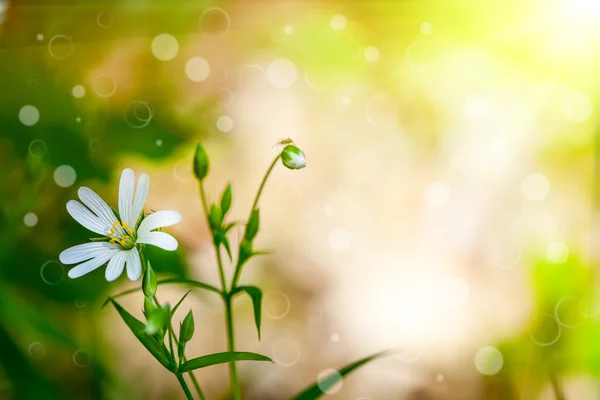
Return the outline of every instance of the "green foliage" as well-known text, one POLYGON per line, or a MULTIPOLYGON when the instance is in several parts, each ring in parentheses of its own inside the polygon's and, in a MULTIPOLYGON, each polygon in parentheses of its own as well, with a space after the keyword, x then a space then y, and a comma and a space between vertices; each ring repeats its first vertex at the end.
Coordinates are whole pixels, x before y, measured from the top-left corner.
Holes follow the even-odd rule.
POLYGON ((180 342, 186 343, 192 339, 194 332, 195 327, 193 315, 191 309, 186 316, 181 326, 180 333, 180 342))
POLYGON ((252 241, 255 237, 259 229, 259 209, 254 209, 252 212, 246 228, 245 235, 244 237, 247 242, 252 242, 252 241))
POLYGON ((255 353, 249 352, 223 352, 208 355, 192 359, 186 362, 180 367, 179 372, 182 373, 206 367, 218 364, 234 362, 235 361, 262 361, 273 362, 269 357, 255 353))
POLYGON ((259 287, 253 286, 238 286, 235 290, 234 295, 238 293, 245 292, 251 299, 253 304, 253 308, 256 326, 259 340, 261 336, 261 316, 262 296, 263 298, 262 292, 259 287))
POLYGON ((223 214, 221 210, 216 204, 212 204, 209 214, 209 222, 213 232, 219 232, 221 228, 221 226, 223 219, 223 214))
POLYGON ((232 187, 231 183, 228 183, 228 184, 221 196, 220 206, 223 214, 225 216, 229 210, 231 206, 232 200, 232 187))
POLYGON ((147 298, 153 298, 156 293, 157 287, 157 280, 156 275, 149 262, 148 261, 146 271, 143 277, 142 289, 144 294, 147 298))

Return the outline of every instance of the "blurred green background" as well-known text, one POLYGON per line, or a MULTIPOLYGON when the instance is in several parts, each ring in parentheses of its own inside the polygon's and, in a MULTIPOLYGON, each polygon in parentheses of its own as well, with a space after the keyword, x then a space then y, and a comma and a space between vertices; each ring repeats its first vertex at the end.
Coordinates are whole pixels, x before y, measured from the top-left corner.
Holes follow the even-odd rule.
MULTIPOLYGON (((91 236, 66 213, 65 203, 85 184, 115 206, 120 172, 124 166, 151 175, 148 209, 178 209, 185 220, 169 231, 181 242, 175 253, 151 250, 149 257, 158 273, 217 282, 210 241, 190 167, 196 141, 204 141, 213 162, 207 190, 215 200, 229 179, 234 184, 234 215, 245 218, 258 182, 275 153, 274 143, 291 136, 307 155, 308 167, 300 171, 275 170, 262 200, 262 244, 276 253, 246 266, 243 279, 265 289, 263 341, 256 341, 250 302, 238 303, 238 347, 272 356, 275 365, 240 365, 246 399, 287 399, 329 368, 337 368, 374 351, 400 347, 400 354, 368 364, 325 396, 342 399, 600 399, 600 295, 595 267, 598 257, 597 92, 600 3, 591 0, 478 2, 465 0, 379 1, 162 1, 0 1, 0 399, 182 398, 176 381, 145 352, 110 309, 99 309, 106 296, 136 285, 123 278, 108 284, 102 268, 74 281, 65 276, 69 268, 58 261, 59 252, 91 236)), ((191 300, 201 338, 192 350, 198 355, 225 350, 221 304, 199 294, 191 300)), ((215 367, 197 374, 209 398, 227 398, 227 368, 215 367)), ((141 296, 131 295, 123 305, 140 317, 141 296)), ((174 302, 183 292, 165 288, 161 297, 174 302)))

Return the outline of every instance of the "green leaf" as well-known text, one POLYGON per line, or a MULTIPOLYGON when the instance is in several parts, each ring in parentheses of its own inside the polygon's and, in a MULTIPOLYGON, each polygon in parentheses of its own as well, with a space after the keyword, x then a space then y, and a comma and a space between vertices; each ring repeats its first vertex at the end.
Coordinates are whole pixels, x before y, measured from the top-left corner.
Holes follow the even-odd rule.
POLYGON ((145 333, 151 335, 158 335, 163 338, 166 331, 167 324, 169 323, 171 315, 168 303, 152 311, 147 318, 147 321, 145 329, 145 333))
POLYGON ((380 352, 357 361, 346 366, 337 372, 329 375, 324 379, 317 382, 307 388, 299 394, 295 396, 292 400, 312 400, 320 398, 324 393, 325 391, 333 386, 345 376, 352 372, 356 369, 373 360, 382 356, 389 354, 389 352, 380 352))
MULTIPOLYGON (((157 281, 157 285, 166 284, 185 284, 189 285, 209 291, 221 294, 221 291, 215 287, 204 283, 192 280, 181 278, 175 277, 177 278, 169 278, 157 281)), ((112 301, 111 300, 122 296, 140 291, 142 287, 137 287, 122 292, 107 298, 105 302, 103 303, 102 308, 112 301)))
POLYGON ((223 215, 226 215, 229 210, 231 206, 232 200, 232 187, 230 181, 222 194, 220 204, 223 215))
POLYGON ((238 225, 238 222, 232 222, 228 224, 223 228, 223 234, 227 234, 234 226, 238 225))
POLYGON ((113 299, 109 297, 109 300, 114 306, 124 321, 136 337, 142 344, 162 365, 170 371, 173 371, 171 357, 164 343, 159 342, 155 337, 149 335, 144 332, 146 328, 145 324, 138 320, 124 309, 113 299))
POLYGON ((178 308, 191 291, 192 290, 188 290, 184 295, 176 304, 171 311, 171 316, 173 316, 178 308))
POLYGON ((240 286, 236 288, 235 294, 243 291, 247 293, 250 297, 253 303, 254 314, 256 327, 257 329, 259 341, 260 340, 261 314, 262 296, 262 292, 259 287, 253 286, 240 286))
POLYGON ((223 244, 224 248, 225 248, 229 258, 232 263, 233 260, 231 250, 228 238, 223 235, 220 235, 220 243, 223 244))
POLYGON ((179 370, 179 373, 182 373, 218 364, 227 363, 234 361, 266 361, 273 362, 270 358, 256 353, 248 352, 225 352, 221 353, 217 353, 199 357, 189 360, 183 364, 179 370))

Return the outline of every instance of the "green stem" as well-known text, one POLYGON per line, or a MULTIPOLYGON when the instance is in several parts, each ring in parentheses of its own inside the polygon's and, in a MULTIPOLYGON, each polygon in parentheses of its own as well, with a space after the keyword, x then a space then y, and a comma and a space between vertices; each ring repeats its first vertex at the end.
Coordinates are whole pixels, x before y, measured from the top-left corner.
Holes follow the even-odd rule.
MULTIPOLYGON (((261 195, 267 180, 280 157, 282 156, 280 152, 271 163, 262 180, 256 195, 251 209, 249 214, 248 221, 251 219, 252 213, 256 208, 258 204, 261 195)), ((240 278, 243 267, 243 264, 239 264, 239 259, 235 271, 230 292, 234 291, 240 278)))
POLYGON ((184 377, 180 374, 176 374, 178 380, 188 400, 193 400, 193 397, 186 382, 185 383, 184 377))
MULTIPOLYGON (((235 342, 232 307, 231 301, 231 297, 228 295, 225 301, 226 311, 226 319, 228 342, 228 351, 233 352, 235 351, 235 342)), ((229 363, 230 372, 232 383, 232 394, 234 400, 241 400, 241 394, 236 364, 234 361, 229 363)))
MULTIPOLYGON (((201 180, 199 185, 200 187, 200 193, 203 207, 205 216, 208 226, 209 230, 213 235, 214 238, 214 233, 210 225, 209 218, 209 209, 204 187, 203 181, 201 180)), ((213 238, 213 242, 217 256, 218 261, 218 265, 221 283, 223 292, 227 291, 227 286, 224 273, 224 269, 221 260, 219 246, 215 242, 213 238)))

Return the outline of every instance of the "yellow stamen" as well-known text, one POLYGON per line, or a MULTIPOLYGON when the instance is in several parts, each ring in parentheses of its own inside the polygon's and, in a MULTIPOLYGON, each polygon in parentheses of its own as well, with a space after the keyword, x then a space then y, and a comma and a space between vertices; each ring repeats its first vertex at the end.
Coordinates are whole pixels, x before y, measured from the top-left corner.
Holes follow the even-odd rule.
POLYGON ((129 225, 125 222, 122 222, 121 224, 123 228, 127 228, 128 226, 129 225))
POLYGON ((127 230, 131 235, 133 233, 133 229, 131 228, 127 228, 127 230))
POLYGON ((113 225, 115 227, 119 226, 120 224, 118 221, 116 222, 114 222, 113 225))
POLYGON ((113 228, 111 228, 109 232, 108 236, 113 236, 115 232, 113 228))
POLYGON ((128 239, 131 237, 127 235, 125 235, 124 234, 123 239, 128 239))
POLYGON ((122 246, 125 246, 126 244, 125 240, 121 240, 120 243, 122 246))
POLYGON ((112 238, 110 241, 110 244, 115 244, 115 242, 117 239, 116 238, 112 238))

